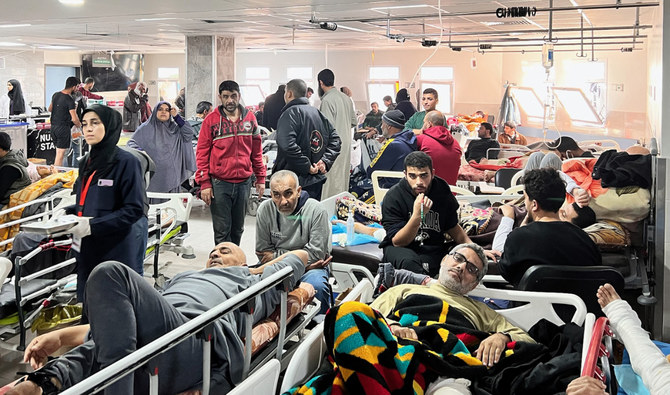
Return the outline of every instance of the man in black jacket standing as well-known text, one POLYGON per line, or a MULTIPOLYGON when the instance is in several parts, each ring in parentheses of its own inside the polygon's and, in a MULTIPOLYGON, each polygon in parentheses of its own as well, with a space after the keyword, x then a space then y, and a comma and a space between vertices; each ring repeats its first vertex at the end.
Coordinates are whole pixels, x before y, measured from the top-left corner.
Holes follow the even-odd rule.
POLYGON ((278 121, 276 139, 278 146, 277 159, 273 168, 273 173, 280 170, 291 170, 297 174, 303 191, 307 192, 313 199, 320 200, 323 185, 326 179, 325 175, 330 168, 340 152, 341 141, 333 126, 318 109, 310 106, 309 101, 306 97, 307 87, 304 81, 299 79, 293 79, 287 84, 284 96, 286 104, 278 121))
POLYGON ((265 127, 273 130, 277 130, 278 121, 286 103, 284 98, 285 90, 285 85, 281 84, 278 88, 276 92, 267 96, 265 99, 265 103, 263 113, 263 118, 258 121, 265 127))

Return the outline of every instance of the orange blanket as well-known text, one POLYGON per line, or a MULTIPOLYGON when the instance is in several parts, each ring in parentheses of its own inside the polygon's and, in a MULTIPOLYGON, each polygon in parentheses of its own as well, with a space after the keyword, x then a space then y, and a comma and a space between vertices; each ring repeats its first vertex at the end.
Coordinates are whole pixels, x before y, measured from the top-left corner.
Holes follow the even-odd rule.
MULTIPOLYGON (((573 179, 579 187, 589 192, 589 193, 593 199, 604 193, 607 192, 607 188, 603 188, 600 180, 594 180, 592 177, 593 168, 598 159, 595 158, 591 158, 587 159, 575 159, 564 162, 562 166, 562 171, 573 179)), ((568 195, 568 203, 574 202, 573 196, 568 195)))

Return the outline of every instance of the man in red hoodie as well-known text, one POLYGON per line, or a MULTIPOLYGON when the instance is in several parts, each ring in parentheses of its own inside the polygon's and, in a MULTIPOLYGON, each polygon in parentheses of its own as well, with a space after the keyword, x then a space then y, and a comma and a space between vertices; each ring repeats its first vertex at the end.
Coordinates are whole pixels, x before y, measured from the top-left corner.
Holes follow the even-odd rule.
POLYGON ((427 113, 425 117, 423 127, 421 132, 417 137, 417 144, 419 150, 427 153, 433 159, 435 174, 446 181, 450 185, 456 185, 461 160, 462 152, 460 145, 453 137, 451 133, 445 126, 445 116, 440 112, 435 110, 427 113))
POLYGON ((246 211, 246 204, 250 194, 252 169, 256 177, 256 190, 259 197, 263 195, 265 183, 266 169, 262 159, 261 137, 255 115, 239 104, 240 96, 240 86, 235 81, 225 80, 219 86, 219 96, 222 104, 205 118, 201 127, 196 150, 196 161, 197 165, 196 180, 201 186, 201 199, 211 207, 215 244, 229 241, 239 245, 244 228, 244 219, 246 211))

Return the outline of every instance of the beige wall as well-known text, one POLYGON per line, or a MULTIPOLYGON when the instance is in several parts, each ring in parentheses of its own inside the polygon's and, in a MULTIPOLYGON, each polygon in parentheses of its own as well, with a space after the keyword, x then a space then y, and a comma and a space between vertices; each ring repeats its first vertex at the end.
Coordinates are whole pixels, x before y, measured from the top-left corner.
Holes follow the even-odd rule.
MULTIPOLYGON (((270 78, 272 82, 272 91, 276 90, 276 85, 286 82, 286 66, 312 66, 314 71, 314 80, 321 69, 328 67, 335 73, 335 83, 337 87, 346 86, 352 89, 357 108, 362 111, 369 109, 366 87, 369 66, 400 66, 400 85, 402 89, 411 81, 423 61, 433 52, 433 48, 388 50, 373 50, 339 51, 310 51, 270 52, 238 52, 236 77, 241 81, 245 79, 245 67, 256 66, 270 66, 270 78)), ((454 52, 446 48, 441 48, 424 66, 454 66, 454 112, 470 114, 479 109, 492 113, 497 113, 503 90, 501 84, 501 54, 475 55, 479 65, 473 70, 470 66, 470 60, 474 55, 469 52, 454 52)))
POLYGON ((149 103, 153 106, 159 100, 157 86, 156 82, 158 77, 158 67, 175 67, 179 68, 179 72, 180 88, 185 86, 186 77, 185 54, 180 53, 178 54, 146 54, 144 58, 144 81, 149 85, 149 103))

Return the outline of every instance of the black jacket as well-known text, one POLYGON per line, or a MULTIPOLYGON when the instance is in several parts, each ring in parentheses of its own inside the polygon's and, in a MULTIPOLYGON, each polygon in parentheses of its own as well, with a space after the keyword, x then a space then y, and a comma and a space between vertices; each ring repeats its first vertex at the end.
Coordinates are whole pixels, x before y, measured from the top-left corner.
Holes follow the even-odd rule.
POLYGON ((264 107, 263 116, 261 124, 267 128, 272 128, 273 130, 277 130, 278 121, 285 106, 284 95, 285 89, 280 86, 276 92, 266 97, 264 107))
MULTIPOLYGON (((277 159, 273 168, 273 172, 286 169, 294 172, 298 175, 301 186, 305 187, 325 180, 325 174, 309 174, 310 166, 322 160, 326 164, 326 170, 330 168, 340 152, 341 141, 332 125, 319 110, 309 105, 308 99, 303 97, 292 100, 285 106, 278 122, 276 138, 278 148, 277 159)), ((267 103, 265 111, 267 112, 267 103)))

